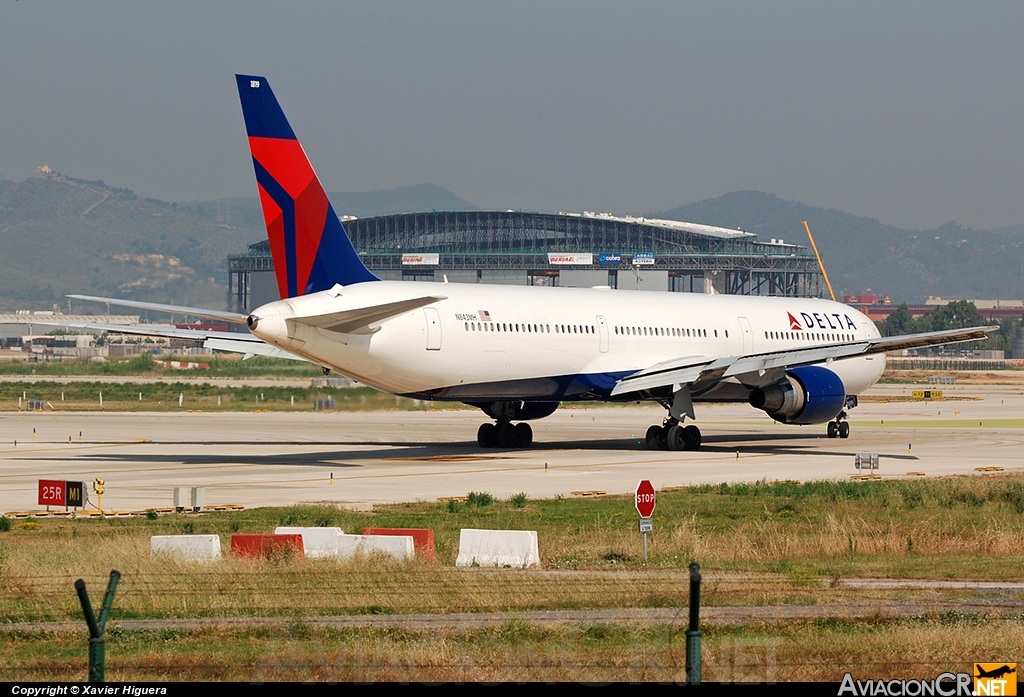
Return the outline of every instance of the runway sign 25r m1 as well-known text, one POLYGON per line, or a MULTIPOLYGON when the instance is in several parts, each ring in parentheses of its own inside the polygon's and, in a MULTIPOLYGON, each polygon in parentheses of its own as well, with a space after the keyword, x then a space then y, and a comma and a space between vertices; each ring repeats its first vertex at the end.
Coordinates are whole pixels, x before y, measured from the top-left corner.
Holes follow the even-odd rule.
POLYGON ((38 505, 48 505, 75 507, 80 507, 84 506, 85 489, 82 482, 77 482, 57 480, 38 480, 38 505))

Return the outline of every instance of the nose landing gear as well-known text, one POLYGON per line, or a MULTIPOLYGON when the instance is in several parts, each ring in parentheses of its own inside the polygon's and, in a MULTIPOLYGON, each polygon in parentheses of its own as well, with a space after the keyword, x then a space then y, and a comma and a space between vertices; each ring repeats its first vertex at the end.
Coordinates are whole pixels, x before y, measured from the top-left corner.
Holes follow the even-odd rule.
POLYGON ((850 433, 850 427, 848 421, 846 421, 847 415, 844 410, 832 421, 827 424, 827 434, 828 438, 848 438, 850 433))

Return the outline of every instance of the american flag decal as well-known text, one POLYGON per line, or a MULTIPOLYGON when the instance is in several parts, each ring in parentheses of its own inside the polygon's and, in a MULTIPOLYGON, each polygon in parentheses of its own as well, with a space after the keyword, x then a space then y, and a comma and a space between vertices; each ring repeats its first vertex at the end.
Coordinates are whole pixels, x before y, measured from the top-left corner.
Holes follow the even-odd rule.
POLYGON ((485 310, 480 310, 478 311, 481 321, 491 321, 491 317, 489 312, 485 310))

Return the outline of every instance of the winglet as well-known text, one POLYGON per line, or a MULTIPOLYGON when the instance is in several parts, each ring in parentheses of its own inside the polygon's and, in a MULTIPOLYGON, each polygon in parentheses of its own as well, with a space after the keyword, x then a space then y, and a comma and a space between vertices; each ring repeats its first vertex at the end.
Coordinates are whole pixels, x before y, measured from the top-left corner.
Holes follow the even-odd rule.
POLYGON ((237 84, 281 298, 287 298, 330 289, 336 284, 346 285, 379 280, 360 260, 268 83, 263 76, 236 75, 237 84))

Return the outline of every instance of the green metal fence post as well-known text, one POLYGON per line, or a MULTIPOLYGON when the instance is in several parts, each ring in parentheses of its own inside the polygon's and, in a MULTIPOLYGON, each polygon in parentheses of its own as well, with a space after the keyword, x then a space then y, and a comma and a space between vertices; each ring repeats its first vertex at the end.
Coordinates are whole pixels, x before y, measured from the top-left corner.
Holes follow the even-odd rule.
POLYGON ((701 579, 699 562, 692 562, 689 566, 690 576, 689 625, 686 635, 686 667, 687 683, 692 685, 701 684, 702 650, 702 634, 699 623, 700 599, 700 587, 701 579))
POLYGON ((89 644, 89 682, 105 682, 105 646, 104 631, 111 609, 116 588, 121 575, 118 571, 112 570, 98 620, 94 614, 83 579, 79 579, 74 583, 83 611, 84 616, 90 633, 89 644))

